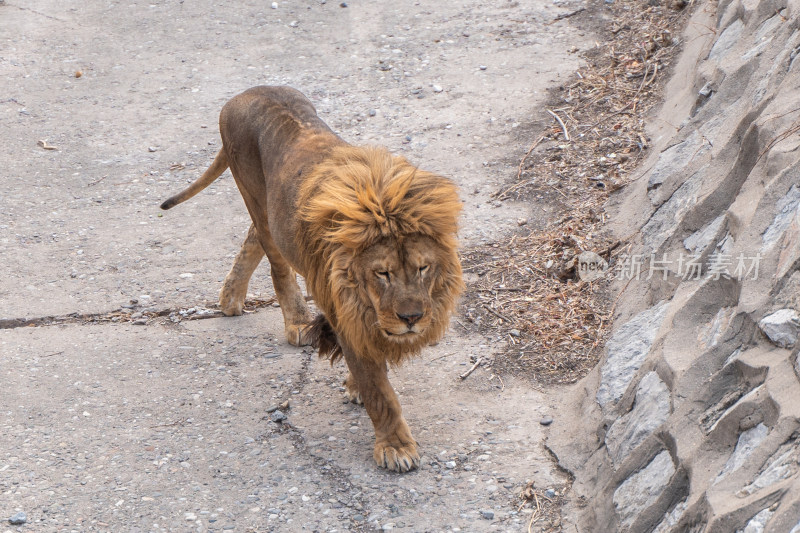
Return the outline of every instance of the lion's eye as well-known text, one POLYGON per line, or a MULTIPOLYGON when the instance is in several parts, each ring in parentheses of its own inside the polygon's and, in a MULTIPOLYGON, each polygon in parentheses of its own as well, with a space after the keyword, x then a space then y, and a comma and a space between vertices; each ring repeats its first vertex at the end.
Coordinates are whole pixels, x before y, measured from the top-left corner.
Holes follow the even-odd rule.
POLYGON ((376 271, 376 276, 385 280, 388 281, 390 280, 390 273, 387 271, 376 271))
POLYGON ((425 265, 420 267, 419 268, 419 272, 422 276, 423 275, 429 270, 429 265, 425 265))

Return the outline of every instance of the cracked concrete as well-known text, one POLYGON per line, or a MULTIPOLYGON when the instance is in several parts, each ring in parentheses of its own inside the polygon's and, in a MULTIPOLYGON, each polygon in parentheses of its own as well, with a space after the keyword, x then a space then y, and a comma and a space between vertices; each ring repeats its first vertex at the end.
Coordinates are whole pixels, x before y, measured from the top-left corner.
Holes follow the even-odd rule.
POLYGON ((250 285, 258 308, 243 317, 221 318, 207 311, 250 224, 233 181, 225 177, 190 202, 162 217, 157 204, 197 177, 220 147, 215 124, 221 105, 234 94, 257 84, 291 84, 308 95, 330 126, 352 143, 379 143, 459 182, 466 207, 461 238, 468 245, 492 241, 526 213, 533 226, 553 208, 542 203, 531 216, 520 204, 492 201, 489 195, 514 176, 544 91, 576 68, 579 58, 566 50, 591 46, 591 38, 562 16, 578 8, 577 2, 447 2, 430 8, 417 2, 277 2, 274 10, 265 2, 85 2, 79 7, 53 0, 0 2, 0 115, 3 125, 0 240, 6 274, 0 282, 0 519, 24 511, 28 522, 16 530, 145 531, 329 531, 403 528, 408 531, 489 531, 522 529, 530 516, 519 510, 519 493, 529 479, 559 492, 566 482, 541 444, 547 430, 537 422, 557 407, 558 397, 478 368, 466 381, 458 378, 471 364, 470 357, 490 355, 496 345, 456 325, 447 338, 392 375, 407 419, 423 449, 422 469, 401 477, 375 468, 372 458, 372 430, 364 409, 341 400, 343 370, 287 345, 264 265, 250 285), (285 424, 269 421, 268 408, 289 400, 285 424))

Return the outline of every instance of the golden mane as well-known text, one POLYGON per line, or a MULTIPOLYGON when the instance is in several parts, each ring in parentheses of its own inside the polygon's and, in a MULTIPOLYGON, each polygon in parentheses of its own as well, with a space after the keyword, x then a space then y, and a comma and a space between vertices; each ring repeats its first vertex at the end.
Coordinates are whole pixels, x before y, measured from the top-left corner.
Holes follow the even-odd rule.
POLYGON ((451 180, 416 168, 403 157, 393 155, 382 147, 359 147, 346 145, 333 148, 321 163, 316 165, 300 187, 297 207, 301 219, 296 240, 305 247, 307 285, 317 304, 341 339, 358 354, 396 364, 442 336, 449 322, 449 316, 463 287, 456 240, 457 221, 462 205, 455 185, 451 180), (405 344, 390 342, 371 326, 375 322, 375 314, 364 291, 355 281, 351 266, 356 255, 381 239, 391 237, 401 247, 405 237, 416 234, 424 235, 436 242, 440 268, 431 294, 434 304, 432 325, 416 342, 405 344))

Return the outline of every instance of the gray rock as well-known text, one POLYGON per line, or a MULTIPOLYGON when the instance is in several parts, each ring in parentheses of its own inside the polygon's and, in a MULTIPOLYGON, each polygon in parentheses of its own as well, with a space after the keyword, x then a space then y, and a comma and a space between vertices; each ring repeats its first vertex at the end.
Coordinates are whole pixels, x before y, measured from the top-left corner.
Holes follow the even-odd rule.
POLYGON ((648 180, 648 191, 660 187, 668 177, 683 171, 684 168, 695 158, 709 149, 708 145, 703 139, 698 131, 693 131, 690 136, 683 141, 668 148, 661 153, 648 180))
POLYGON ((612 336, 607 344, 608 354, 601 371, 601 382, 596 395, 596 400, 603 408, 610 402, 616 402, 621 398, 634 375, 644 361, 647 355, 665 316, 668 302, 662 301, 653 307, 638 314, 618 329, 612 336))
POLYGON ((666 514, 664 518, 653 531, 652 533, 671 533, 674 531, 674 527, 682 517, 688 506, 687 501, 685 500, 676 505, 670 512, 666 514))
POLYGON ((621 484, 614 493, 612 500, 622 527, 629 527, 639 515, 654 503, 667 487, 670 480, 675 472, 675 467, 668 451, 662 451, 642 470, 632 475, 621 484))
POLYGON ((793 185, 789 190, 777 203, 777 213, 771 224, 762 235, 762 245, 761 252, 765 251, 777 243, 796 217, 800 216, 800 187, 793 185))
POLYGON ((737 533, 763 533, 768 522, 774 513, 775 512, 767 508, 761 511, 751 518, 744 529, 737 530, 737 533))
POLYGON ((726 476, 744 465, 751 453, 758 447, 768 434, 769 430, 763 423, 759 423, 758 425, 740 434, 735 448, 722 470, 716 478, 715 483, 717 483, 726 476))
POLYGON ((743 22, 739 19, 737 19, 727 27, 717 39, 708 57, 711 60, 719 61, 730 51, 739 40, 740 37, 744 28, 743 22))
POLYGON ((545 491, 545 496, 549 498, 554 498, 556 495, 555 489, 549 488, 545 491))
POLYGON ((270 414, 270 418, 273 422, 277 423, 281 423, 287 419, 286 415, 281 411, 279 410, 275 410, 270 414))
POLYGON ((540 424, 544 426, 548 426, 553 423, 553 419, 551 416, 547 415, 540 420, 540 424))
POLYGON ((782 309, 765 317, 759 322, 759 326, 762 331, 773 343, 782 348, 790 348, 794 346, 800 334, 800 313, 793 309, 782 309))
POLYGON ((683 241, 684 247, 690 252, 697 255, 702 254, 718 235, 725 219, 725 214, 719 216, 703 228, 694 233, 683 241))
POLYGON ((24 525, 27 521, 27 517, 26 513, 22 512, 18 512, 12 516, 8 520, 9 524, 14 525, 24 525))
POLYGON ((483 519, 489 520, 493 520, 495 515, 494 511, 492 510, 480 510, 480 514, 483 519))
POLYGON ((705 174, 698 172, 689 177, 651 217, 642 229, 644 240, 645 249, 652 250, 658 249, 675 230, 679 225, 682 218, 697 202, 697 196, 705 174))
POLYGON ((668 419, 670 412, 670 391, 666 385, 655 372, 650 372, 641 381, 637 390, 633 409, 628 413, 614 422, 606 436, 605 442, 614 462, 619 463, 625 459, 628 455, 632 451, 668 419))
POLYGON ((457 466, 456 465, 455 461, 449 461, 445 462, 445 467, 449 469, 453 469, 457 466))
POLYGON ((790 477, 797 469, 798 464, 796 454, 799 449, 791 447, 786 451, 781 450, 777 453, 778 457, 770 461, 767 467, 756 478, 752 483, 748 485, 741 491, 741 495, 750 495, 762 489, 769 487, 782 480, 790 477))
POLYGON ((577 274, 580 279, 587 282, 595 281, 604 277, 608 269, 608 262, 597 253, 590 251, 585 251, 577 256, 577 274))

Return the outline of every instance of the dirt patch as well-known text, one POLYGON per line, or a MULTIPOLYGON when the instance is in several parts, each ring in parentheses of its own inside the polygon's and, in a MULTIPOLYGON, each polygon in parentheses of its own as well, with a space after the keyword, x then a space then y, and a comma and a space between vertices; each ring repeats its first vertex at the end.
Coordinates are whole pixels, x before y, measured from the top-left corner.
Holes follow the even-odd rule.
MULTIPOLYGON (((532 143, 518 164, 515 180, 493 193, 496 200, 527 200, 535 207, 542 203, 560 206, 560 213, 548 223, 500 242, 470 249, 464 255, 465 272, 472 275, 464 305, 464 317, 486 334, 507 341, 507 349, 492 362, 499 373, 522 375, 538 383, 573 383, 585 375, 596 363, 614 308, 610 285, 620 256, 626 251, 625 242, 611 241, 604 231, 604 205, 610 194, 631 182, 633 172, 646 156, 649 142, 645 132, 645 120, 650 110, 661 102, 661 92, 681 43, 677 38, 688 18, 687 3, 677 2, 662 6, 636 0, 597 5, 574 16, 586 22, 604 20, 598 31, 604 42, 583 54, 586 63, 567 84, 552 90, 545 110, 551 119, 538 133, 532 128, 532 143), (594 251, 610 263, 606 278, 588 283, 577 278, 575 267, 576 257, 584 251, 594 251)), ((524 227, 528 221, 522 218, 518 223, 524 227)))

